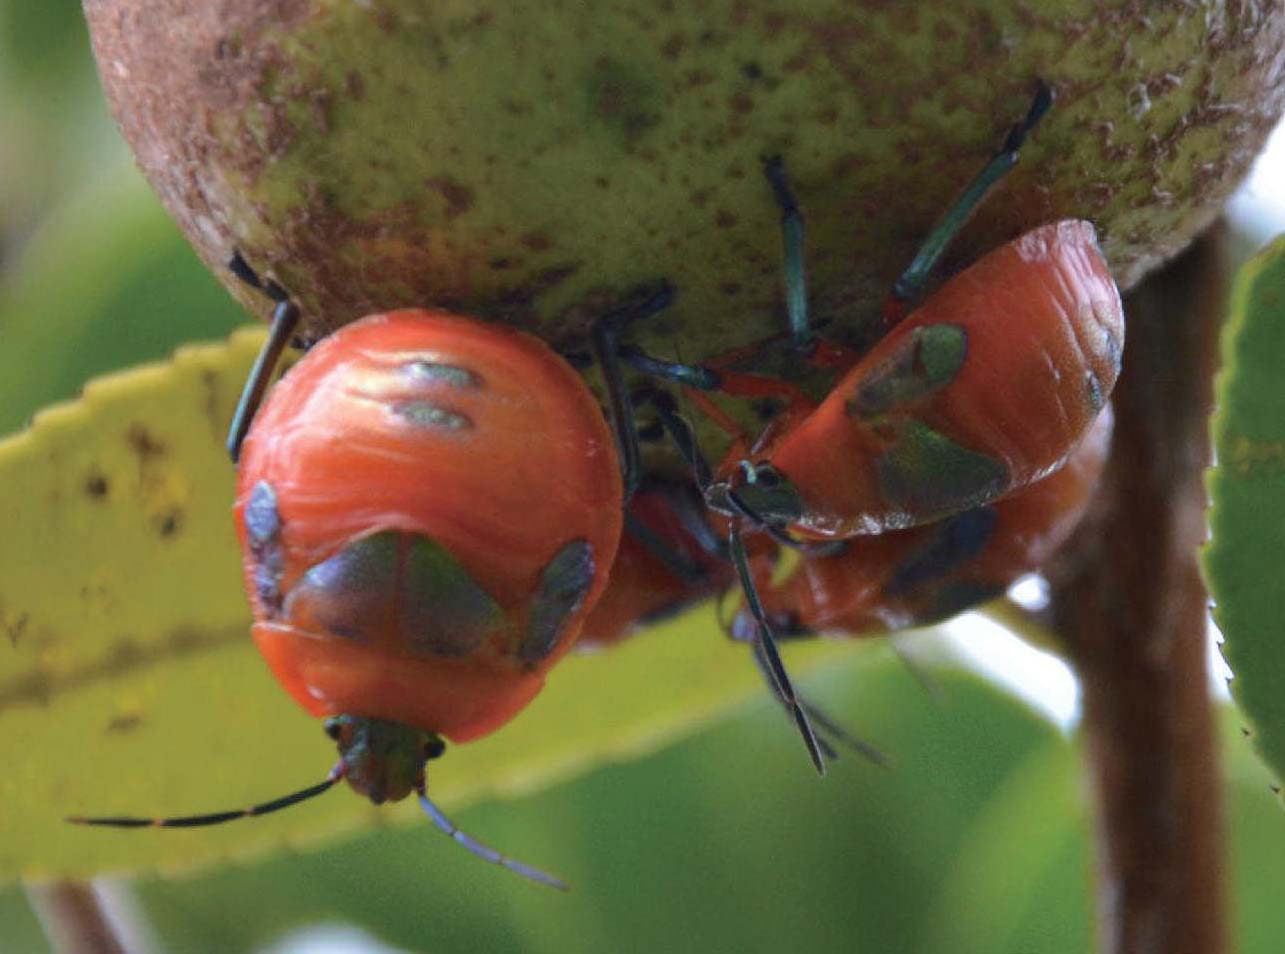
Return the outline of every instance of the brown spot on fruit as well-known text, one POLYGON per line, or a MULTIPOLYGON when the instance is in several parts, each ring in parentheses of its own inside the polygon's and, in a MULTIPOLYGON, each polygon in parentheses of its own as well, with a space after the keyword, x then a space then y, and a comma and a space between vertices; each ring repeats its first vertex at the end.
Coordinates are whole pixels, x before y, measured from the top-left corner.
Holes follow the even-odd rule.
POLYGON ((554 240, 548 235, 544 233, 529 233, 522 236, 520 240, 523 245, 528 249, 534 252, 544 252, 553 248, 555 244, 554 240))
POLYGON ((474 194, 472 190, 455 180, 447 176, 441 176, 427 180, 426 185, 431 189, 437 192, 446 201, 446 220, 452 220, 470 211, 474 203, 474 194))

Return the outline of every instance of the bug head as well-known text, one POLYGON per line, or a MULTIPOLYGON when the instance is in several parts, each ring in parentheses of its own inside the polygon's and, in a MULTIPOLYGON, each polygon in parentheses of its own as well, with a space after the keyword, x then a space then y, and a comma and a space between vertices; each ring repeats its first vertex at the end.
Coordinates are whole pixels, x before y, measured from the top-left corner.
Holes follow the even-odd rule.
POLYGON ((727 479, 711 484, 706 493, 707 503, 712 509, 727 516, 744 517, 757 525, 785 526, 796 522, 803 516, 804 506, 801 494, 793 483, 770 464, 743 460, 727 479))
POLYGON ((386 801, 397 801, 423 788, 425 763, 440 756, 445 750, 445 742, 436 734, 395 722, 352 715, 339 715, 327 719, 324 725, 325 731, 337 744, 345 778, 353 789, 378 805, 386 801))

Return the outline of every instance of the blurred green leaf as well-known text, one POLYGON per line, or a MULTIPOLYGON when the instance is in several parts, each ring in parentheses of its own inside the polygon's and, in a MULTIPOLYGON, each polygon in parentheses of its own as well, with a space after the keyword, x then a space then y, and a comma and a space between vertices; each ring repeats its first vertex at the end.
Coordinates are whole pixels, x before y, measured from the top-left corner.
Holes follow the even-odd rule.
POLYGON ((1209 474, 1212 537, 1203 554, 1204 568, 1215 604, 1214 614, 1224 636, 1223 652, 1234 674, 1230 687, 1253 733, 1255 746, 1279 780, 1285 772, 1285 639, 1281 639, 1281 616, 1285 597, 1285 381, 1285 237, 1267 248, 1240 270, 1233 292, 1231 314, 1223 339, 1223 368, 1218 381, 1218 406, 1212 424, 1217 463, 1209 474))
POLYGON ((79 0, 42 0, 35 2, 16 1, 0 4, 0 62, 3 66, 1 79, 33 86, 39 84, 46 92, 54 85, 73 83, 92 74, 92 63, 85 55, 88 48, 88 36, 79 0))
POLYGON ((44 954, 49 948, 43 929, 26 901, 21 889, 10 888, 0 891, 0 954, 44 954))
MULTIPOLYGON (((416 831, 379 831, 314 855, 281 858, 183 881, 148 880, 138 886, 146 908, 173 951, 250 951, 303 924, 343 919, 407 950, 557 951, 561 954, 612 951, 906 951, 918 948, 952 857, 972 839, 972 823, 1014 769, 1041 753, 1070 751, 1055 729, 1014 700, 966 673, 943 673, 944 700, 936 706, 884 647, 849 645, 846 661, 800 681, 813 700, 890 752, 895 765, 884 770, 853 757, 842 759, 824 781, 812 775, 784 718, 760 693, 752 713, 648 758, 597 772, 581 781, 515 802, 474 807, 458 819, 471 831, 507 852, 558 871, 573 884, 570 895, 559 896, 488 866, 448 843, 422 819, 416 831)), ((632 644, 592 661, 606 670, 632 666, 651 648, 632 644)), ((597 716, 631 721, 641 700, 621 695, 597 716)), ((636 642, 667 641, 672 634, 650 633, 636 642)), ((985 872, 993 882, 1009 878, 1003 870, 985 872)), ((1009 884, 1015 894, 1028 889, 1020 877, 1009 884)))
POLYGON ((247 317, 205 269, 169 219, 127 156, 123 155, 50 216, 14 263, 12 273, 0 286, 0 332, 8 346, 0 351, 0 381, 4 382, 4 401, 0 403, 0 434, 18 428, 38 408, 73 396, 89 378, 139 361, 163 359, 185 340, 224 336, 247 317))
POLYGON ((921 950, 926 954, 948 950, 954 954, 991 954, 998 951, 1066 952, 1070 954, 1093 949, 1087 882, 1089 868, 1086 808, 1079 779, 1078 753, 1069 745, 1049 745, 1029 754, 1011 773, 972 822, 962 849, 950 864, 942 896, 932 918, 934 932, 921 950))

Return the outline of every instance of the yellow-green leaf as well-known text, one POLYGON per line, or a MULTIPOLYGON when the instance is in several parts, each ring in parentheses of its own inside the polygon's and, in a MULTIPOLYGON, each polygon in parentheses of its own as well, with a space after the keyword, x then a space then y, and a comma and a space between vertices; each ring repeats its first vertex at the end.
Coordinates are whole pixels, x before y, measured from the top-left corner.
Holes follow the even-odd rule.
MULTIPOLYGON (((0 513, 6 541, 0 552, 0 736, 4 742, 0 792, 0 880, 22 874, 63 875, 138 868, 176 868, 298 844, 384 820, 412 818, 412 805, 380 810, 344 790, 277 815, 200 830, 109 830, 68 826, 61 817, 79 814, 182 814, 239 807, 302 787, 323 777, 334 759, 333 745, 273 682, 251 644, 230 512, 234 472, 222 446, 227 420, 262 333, 241 332, 224 345, 187 348, 169 362, 98 380, 86 388, 83 399, 42 412, 29 430, 0 444, 0 513)), ((519 793, 603 760, 648 749, 762 688, 748 656, 722 638, 709 607, 604 655, 571 658, 554 671, 547 691, 514 723, 489 739, 453 751, 430 771, 431 790, 448 807, 487 792, 519 793)), ((846 648, 822 643, 793 651, 790 662, 800 672, 846 648)), ((802 746, 796 743, 798 771, 809 771, 802 746)), ((782 739, 793 731, 782 716, 782 739)))
POLYGON ((1230 687, 1253 733, 1254 745, 1278 779, 1285 778, 1285 641, 1282 637, 1282 611, 1285 601, 1285 379, 1285 238, 1279 239, 1252 260, 1240 272, 1233 292, 1231 316, 1223 338, 1223 367, 1218 384, 1218 408, 1212 423, 1217 462, 1207 481, 1212 499, 1211 542, 1204 552, 1204 568, 1215 603, 1215 617, 1224 635, 1224 654, 1234 673, 1230 687))

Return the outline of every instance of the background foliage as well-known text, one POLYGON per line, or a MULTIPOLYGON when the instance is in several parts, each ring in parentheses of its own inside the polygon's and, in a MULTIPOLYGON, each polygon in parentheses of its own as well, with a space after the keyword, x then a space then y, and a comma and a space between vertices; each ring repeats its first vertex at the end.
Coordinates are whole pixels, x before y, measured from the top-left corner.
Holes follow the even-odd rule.
MULTIPOLYGON (((381 829, 316 852, 289 854, 173 880, 145 878, 133 883, 137 899, 164 950, 197 951, 262 950, 304 924, 349 922, 389 944, 415 950, 801 950, 1081 952, 1091 947, 1087 890, 1090 856, 1076 744, 1026 707, 966 673, 941 672, 942 699, 927 695, 886 649, 853 647, 843 663, 804 680, 806 691, 893 754, 886 772, 848 758, 821 784, 809 775, 779 714, 764 697, 678 744, 521 798, 477 805, 459 814, 461 824, 515 854, 565 875, 576 889, 566 898, 517 881, 448 846, 429 826, 381 829)), ((182 342, 220 337, 245 320, 243 314, 195 260, 133 169, 101 102, 76 1, 0 3, 0 432, 18 429, 38 407, 73 396, 88 378, 109 370, 166 356, 182 342)), ((1285 911, 1277 898, 1285 823, 1233 714, 1226 713, 1225 749, 1237 932, 1244 952, 1276 952, 1285 944, 1285 911)), ((45 945, 19 887, 0 890, 0 951, 39 952, 45 945)), ((106 804, 123 777, 135 791, 149 765, 119 765, 92 782, 106 804)), ((207 773, 255 776, 256 765, 237 762, 235 741, 204 762, 207 773)), ((684 621, 657 639, 713 639, 706 615, 684 621)), ((70 742, 48 760, 76 763, 83 751, 70 742)), ((24 740, 6 735, 0 748, 6 766, 24 740)))

